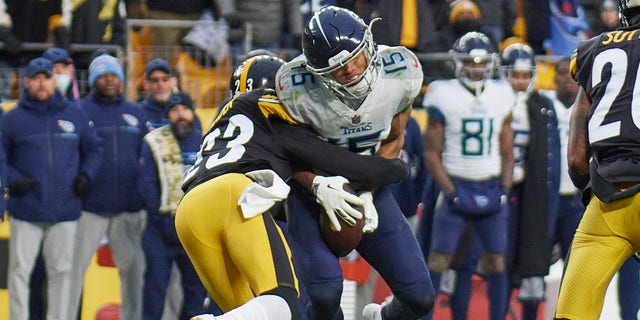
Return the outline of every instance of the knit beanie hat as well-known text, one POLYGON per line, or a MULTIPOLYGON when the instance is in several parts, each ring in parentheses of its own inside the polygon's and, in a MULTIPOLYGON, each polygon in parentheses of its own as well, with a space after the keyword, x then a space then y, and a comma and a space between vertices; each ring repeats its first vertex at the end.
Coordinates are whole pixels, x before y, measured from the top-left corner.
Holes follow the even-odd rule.
POLYGON ((195 108, 193 103, 192 100, 189 95, 185 93, 180 92, 172 95, 168 100, 166 104, 165 111, 167 113, 174 107, 178 105, 182 105, 193 110, 195 108))
POLYGON ((118 77, 122 82, 124 79, 124 74, 123 69, 119 62, 117 58, 105 54, 97 57, 92 61, 89 67, 89 85, 93 88, 96 79, 106 74, 112 74, 118 77))

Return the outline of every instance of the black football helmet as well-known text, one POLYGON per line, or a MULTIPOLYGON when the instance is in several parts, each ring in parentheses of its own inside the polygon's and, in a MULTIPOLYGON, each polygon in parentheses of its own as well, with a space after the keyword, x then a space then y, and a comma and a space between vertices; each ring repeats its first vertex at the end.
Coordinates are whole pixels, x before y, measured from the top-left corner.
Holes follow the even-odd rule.
POLYGON ((478 90, 483 86, 485 81, 491 78, 494 70, 497 66, 498 57, 494 46, 489 38, 483 33, 473 31, 467 33, 456 40, 450 52, 452 59, 455 64, 455 75, 465 86, 471 89, 478 90), (473 63, 473 66, 468 65, 473 63))
POLYGON ((232 98, 239 94, 260 88, 275 89, 275 77, 277 70, 286 62, 276 56, 265 54, 253 56, 241 62, 235 69, 230 80, 229 89, 230 89, 232 98))
POLYGON ((522 91, 530 91, 535 83, 536 71, 535 55, 531 47, 525 44, 519 43, 515 43, 506 47, 502 50, 500 58, 501 62, 501 68, 500 66, 501 75, 511 83, 515 87, 525 88, 527 89, 522 91), (530 73, 530 78, 527 79, 514 77, 515 73, 530 73))
POLYGON ((333 6, 327 6, 316 12, 305 27, 302 39, 302 49, 307 60, 306 68, 315 75, 328 87, 341 96, 362 99, 370 92, 379 73, 380 67, 377 51, 370 27, 377 20, 372 20, 371 25, 366 25, 363 20, 354 13, 346 9, 333 6), (358 77, 349 83, 342 84, 335 80, 332 73, 345 65, 361 53, 365 53, 368 64, 366 70, 358 77))
POLYGON ((620 23, 623 26, 627 26, 629 25, 629 21, 632 17, 629 11, 631 9, 640 7, 640 0, 619 0, 619 7, 618 7, 620 23))

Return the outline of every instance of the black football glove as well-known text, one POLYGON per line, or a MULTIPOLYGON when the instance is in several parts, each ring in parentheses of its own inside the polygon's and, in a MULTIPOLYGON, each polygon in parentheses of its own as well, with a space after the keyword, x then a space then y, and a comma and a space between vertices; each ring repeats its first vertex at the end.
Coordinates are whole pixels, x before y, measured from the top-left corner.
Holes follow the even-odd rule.
POLYGON ((9 185, 9 195, 18 197, 22 196, 32 189, 39 185, 38 181, 31 177, 22 177, 17 179, 9 185))
POLYGON ((81 173, 74 179, 73 183, 74 191, 78 196, 84 196, 88 194, 90 189, 90 183, 89 179, 87 175, 83 173, 81 173))

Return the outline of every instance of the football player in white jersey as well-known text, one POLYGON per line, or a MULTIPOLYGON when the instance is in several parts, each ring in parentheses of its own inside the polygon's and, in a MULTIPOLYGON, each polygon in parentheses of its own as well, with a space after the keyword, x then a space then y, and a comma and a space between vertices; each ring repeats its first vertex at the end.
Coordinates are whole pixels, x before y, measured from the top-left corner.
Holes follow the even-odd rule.
MULTIPOLYGON (((413 100, 419 92, 423 78, 421 66, 415 55, 404 47, 376 46, 372 39, 371 28, 350 10, 329 6, 317 11, 305 28, 302 44, 304 54, 283 66, 276 76, 278 97, 295 120, 307 124, 330 141, 358 153, 375 154, 387 158, 396 158, 403 145, 405 124, 410 115, 413 100)), ((416 319, 425 315, 432 309, 435 298, 427 268, 418 244, 389 188, 383 187, 375 191, 365 207, 365 233, 355 250, 377 270, 391 288, 394 298, 384 306, 373 304, 365 306, 363 314, 364 319, 416 319)), ((307 174, 298 174, 296 179, 300 184, 293 186, 288 201, 289 240, 298 275, 310 299, 307 314, 310 319, 341 319, 340 299, 343 280, 338 257, 328 249, 321 238, 317 220, 317 204, 310 192, 319 184, 329 183, 340 191, 346 179, 330 181, 307 174)), ((353 223, 353 218, 337 207, 335 212, 348 223, 353 223)), ((343 199, 336 199, 335 203, 345 203, 343 199)), ((332 211, 326 202, 321 204, 332 211)))
POLYGON ((561 150, 561 163, 559 193, 559 198, 556 221, 556 228, 554 232, 554 237, 560 244, 562 258, 567 255, 575 232, 585 208, 582 202, 582 195, 579 189, 574 186, 570 179, 567 158, 567 153, 570 117, 578 90, 578 85, 571 77, 569 70, 570 58, 564 58, 555 63, 555 71, 554 82, 556 86, 556 90, 541 90, 541 93, 550 98, 553 102, 558 121, 558 129, 560 138, 561 150))
POLYGON ((491 319, 503 319, 507 306, 505 298, 508 288, 504 257, 506 242, 508 208, 506 204, 506 195, 511 186, 513 167, 513 131, 511 127, 511 110, 515 101, 513 92, 508 83, 491 79, 498 57, 493 45, 486 35, 478 32, 469 32, 455 41, 451 54, 456 66, 456 79, 432 81, 422 101, 429 114, 429 121, 425 135, 425 157, 429 170, 442 191, 435 211, 431 244, 428 265, 435 288, 439 288, 441 274, 450 266, 452 257, 463 231, 468 224, 472 225, 482 245, 483 252, 480 262, 488 287, 491 319))
MULTIPOLYGON (((544 276, 548 274, 551 257, 551 236, 555 227, 559 189, 561 152, 557 118, 553 102, 533 88, 536 78, 536 68, 535 55, 531 47, 526 44, 515 43, 505 47, 501 52, 501 74, 511 85, 516 95, 516 102, 513 109, 512 127, 514 132, 514 151, 515 165, 509 205, 510 209, 507 248, 505 259, 508 273, 516 280, 511 286, 520 288, 518 297, 523 307, 523 319, 536 319, 539 304, 544 298, 544 276)), ((511 295, 510 289, 504 299, 509 302, 511 295)))
MULTIPOLYGON (((211 125, 195 162, 187 174, 182 187, 185 193, 176 211, 176 230, 180 241, 189 256, 200 279, 216 304, 225 314, 218 316, 203 313, 191 320, 248 320, 304 320, 299 304, 299 287, 288 246, 274 219, 282 209, 276 202, 287 197, 289 189, 285 182, 291 175, 293 163, 309 165, 371 187, 398 182, 408 173, 402 160, 355 154, 344 148, 323 141, 310 128, 297 125, 288 115, 274 94, 275 74, 284 61, 269 55, 258 55, 247 59, 237 66, 232 76, 232 96, 211 125)), ((318 198, 325 199, 324 194, 338 191, 326 188, 316 190, 318 198)), ((358 197, 348 194, 358 202, 358 197)))

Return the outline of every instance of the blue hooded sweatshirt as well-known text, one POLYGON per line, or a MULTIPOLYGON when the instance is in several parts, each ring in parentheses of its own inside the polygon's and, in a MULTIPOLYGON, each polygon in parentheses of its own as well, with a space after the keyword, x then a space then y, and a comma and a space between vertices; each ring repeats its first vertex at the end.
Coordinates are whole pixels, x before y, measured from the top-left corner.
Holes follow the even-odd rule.
POLYGON ((94 213, 106 215, 111 215, 123 212, 136 212, 143 208, 141 198, 137 191, 138 169, 138 159, 144 135, 148 132, 147 117, 141 106, 127 100, 121 95, 114 99, 103 98, 91 93, 79 101, 80 104, 94 124, 98 135, 103 141, 104 148, 102 161, 88 195, 84 200, 84 210, 94 213))
POLYGON ((78 174, 83 173, 93 182, 101 159, 101 145, 94 129, 84 111, 75 104, 66 100, 57 91, 52 98, 46 101, 37 101, 24 91, 16 107, 1 118, 1 128, 3 145, 7 158, 7 168, 8 172, 7 185, 11 185, 17 178, 30 177, 37 181, 37 185, 23 195, 10 197, 7 204, 10 215, 21 220, 36 222, 57 222, 77 220, 81 211, 81 198, 74 192, 73 182, 78 174))

